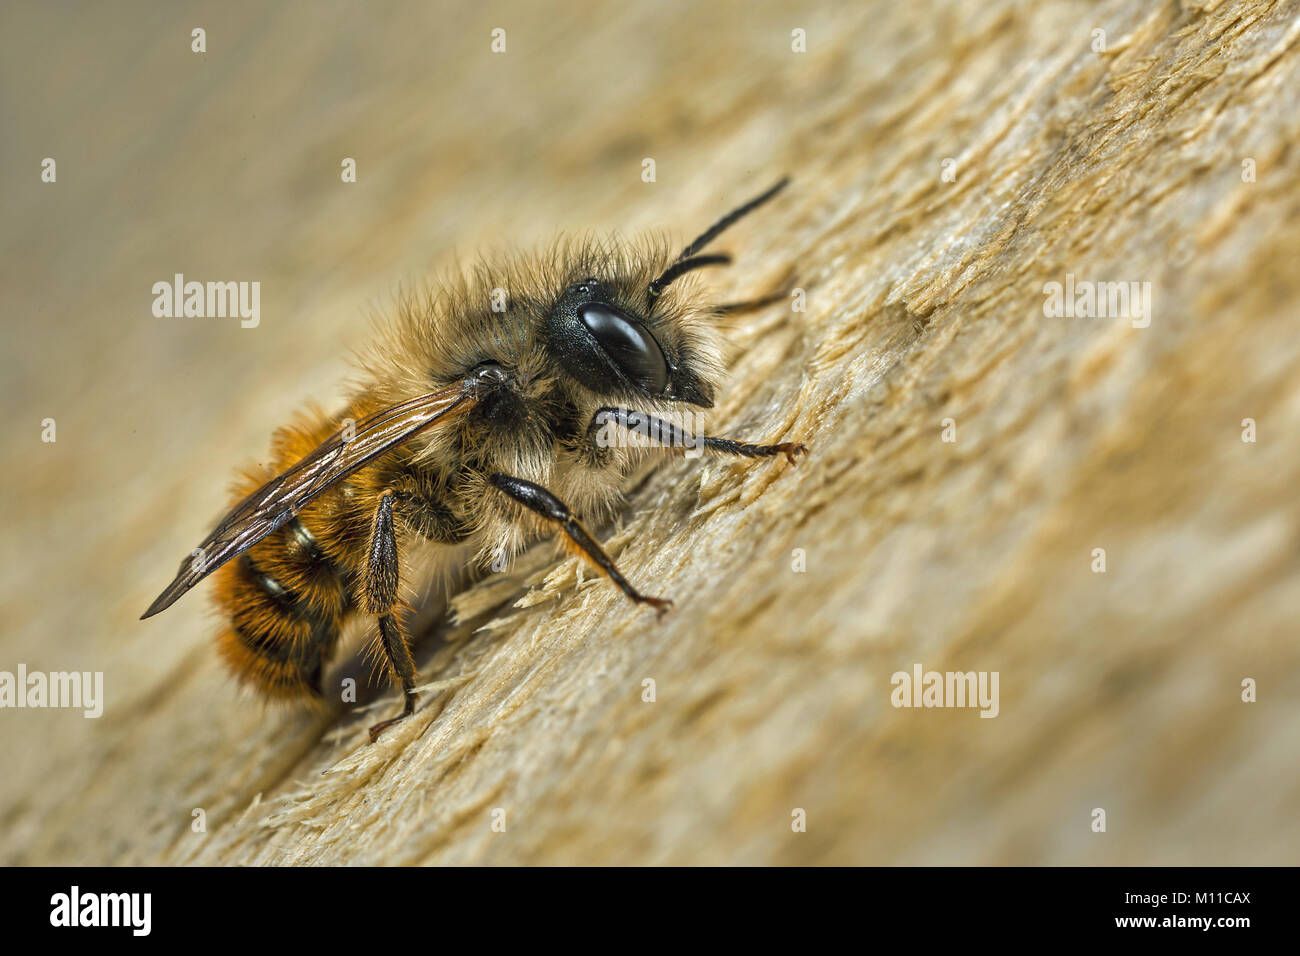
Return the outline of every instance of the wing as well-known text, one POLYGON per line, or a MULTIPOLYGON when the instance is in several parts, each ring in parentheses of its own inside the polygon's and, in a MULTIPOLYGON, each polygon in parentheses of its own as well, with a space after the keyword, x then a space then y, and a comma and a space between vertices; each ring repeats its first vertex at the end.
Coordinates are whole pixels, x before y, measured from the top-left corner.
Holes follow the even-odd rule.
POLYGON ((446 422, 467 410, 474 402, 474 394, 467 383, 445 388, 373 414, 356 424, 353 436, 345 440, 343 430, 334 434, 300 461, 247 496, 231 510, 191 556, 183 560, 175 578, 142 615, 141 620, 161 612, 211 572, 293 519, 311 500, 373 460, 440 421, 446 422))

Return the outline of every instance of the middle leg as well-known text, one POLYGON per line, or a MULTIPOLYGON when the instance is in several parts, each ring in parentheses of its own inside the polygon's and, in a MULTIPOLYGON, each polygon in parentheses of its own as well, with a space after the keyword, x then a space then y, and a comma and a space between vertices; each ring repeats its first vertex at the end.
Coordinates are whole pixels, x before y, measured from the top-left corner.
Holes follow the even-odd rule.
POLYGON ((672 600, 643 595, 630 584, 596 540, 591 536, 564 502, 540 485, 518 478, 498 473, 490 476, 491 483, 511 498, 560 528, 583 555, 614 582, 630 600, 652 606, 660 616, 672 606, 672 600))

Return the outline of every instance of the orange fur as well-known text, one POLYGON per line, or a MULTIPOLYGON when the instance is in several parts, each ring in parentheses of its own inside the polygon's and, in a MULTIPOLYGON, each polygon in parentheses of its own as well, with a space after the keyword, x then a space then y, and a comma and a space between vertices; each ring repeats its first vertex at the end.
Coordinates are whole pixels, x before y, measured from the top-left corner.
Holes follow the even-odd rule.
MULTIPOLYGON (((230 623, 218 637, 219 654, 236 677, 272 697, 301 697, 319 693, 321 676, 333 654, 338 637, 352 609, 352 601, 344 582, 312 558, 287 525, 260 541, 241 558, 228 562, 215 573, 214 602, 230 623), (257 572, 265 573, 302 599, 307 614, 287 612, 255 580, 257 572)), ((356 542, 366 531, 368 520, 344 484, 329 490, 297 517, 329 560, 349 572, 359 571, 356 542)), ((302 458, 339 427, 338 419, 329 419, 317 412, 305 415, 293 424, 277 431, 272 442, 273 459, 261 473, 248 472, 233 490, 233 499, 238 502, 272 476, 302 458)))

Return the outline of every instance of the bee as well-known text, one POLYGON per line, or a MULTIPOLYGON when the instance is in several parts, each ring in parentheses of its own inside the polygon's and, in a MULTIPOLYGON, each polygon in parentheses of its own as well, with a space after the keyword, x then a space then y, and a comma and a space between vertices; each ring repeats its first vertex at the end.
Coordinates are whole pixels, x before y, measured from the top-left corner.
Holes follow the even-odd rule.
POLYGON ((272 436, 272 462, 264 471, 246 474, 236 501, 141 618, 161 613, 207 575, 216 573, 215 602, 227 624, 218 638, 219 653, 235 676, 270 698, 298 699, 322 696, 322 677, 347 622, 360 614, 375 620, 372 650, 405 695, 401 713, 370 728, 370 740, 415 711, 417 674, 400 614, 404 564, 413 546, 426 541, 447 561, 502 565, 537 536, 553 531, 634 602, 664 613, 672 601, 642 593, 628 581, 580 519, 610 516, 627 475, 647 453, 692 445, 714 454, 794 460, 807 450, 802 443, 752 444, 726 437, 691 436, 667 418, 684 406, 710 409, 723 366, 719 316, 773 302, 782 295, 711 307, 695 283, 678 281, 699 269, 730 264, 729 254, 702 252, 728 227, 778 194, 789 181, 787 177, 726 215, 675 256, 666 240, 654 237, 635 244, 589 238, 561 241, 548 253, 482 265, 400 305, 378 344, 362 356, 359 385, 338 415, 307 414, 272 436), (609 441, 608 431, 646 426, 653 443, 609 441))

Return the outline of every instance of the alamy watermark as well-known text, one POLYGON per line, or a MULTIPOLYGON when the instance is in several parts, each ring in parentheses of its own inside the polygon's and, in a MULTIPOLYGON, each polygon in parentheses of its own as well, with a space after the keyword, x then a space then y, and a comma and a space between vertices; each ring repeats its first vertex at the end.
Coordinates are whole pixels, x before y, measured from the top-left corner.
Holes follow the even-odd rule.
POLYGON ((240 317, 242 328, 256 328, 260 322, 260 281, 201 282, 185 280, 183 274, 177 272, 171 282, 161 281, 154 283, 151 290, 155 298, 152 307, 153 316, 161 318, 194 317, 199 318, 240 317))
POLYGON ((891 694, 891 703, 896 708, 922 707, 927 708, 980 708, 980 718, 995 718, 999 712, 999 671, 950 672, 924 671, 921 663, 915 663, 911 673, 900 671, 893 674, 890 681, 894 689, 891 694))
POLYGON ((130 927, 134 936, 148 936, 151 931, 151 892, 114 893, 83 893, 78 885, 72 885, 69 893, 56 893, 51 898, 50 925, 56 927, 130 927))
POLYGON ((99 718, 103 712, 103 672, 28 672, 26 664, 19 664, 16 673, 0 670, 0 708, 61 708, 82 709, 85 718, 99 718))
POLYGON ((1043 315, 1049 318, 1120 318, 1130 320, 1133 328, 1148 328, 1152 319, 1152 283, 1148 281, 1099 282, 1084 280, 1077 281, 1073 273, 1065 275, 1065 282, 1046 282, 1043 287, 1044 296, 1043 315))

